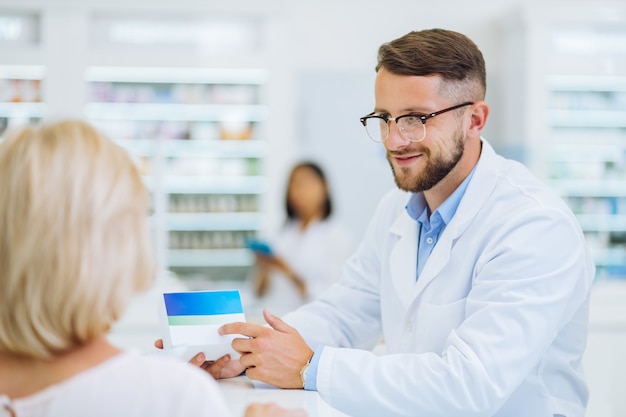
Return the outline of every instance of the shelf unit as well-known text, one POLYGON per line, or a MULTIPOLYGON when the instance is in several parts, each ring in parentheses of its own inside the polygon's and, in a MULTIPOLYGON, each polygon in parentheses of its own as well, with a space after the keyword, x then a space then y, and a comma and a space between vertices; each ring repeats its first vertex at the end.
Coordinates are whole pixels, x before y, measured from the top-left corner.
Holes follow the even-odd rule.
POLYGON ((506 115, 504 148, 524 162, 534 172, 549 183, 563 198, 577 215, 595 259, 597 270, 596 279, 626 279, 626 7, 615 5, 606 5, 530 8, 523 10, 503 25, 504 87, 506 115))
POLYGON ((210 288, 216 281, 236 287, 247 277, 254 258, 242 245, 246 236, 278 229, 284 220, 282 209, 285 174, 298 152, 296 138, 295 61, 283 59, 291 46, 285 18, 289 15, 283 4, 194 2, 175 6, 164 0, 145 5, 134 2, 112 4, 88 0, 79 2, 6 0, 0 12, 0 79, 31 79, 40 81, 41 102, 21 103, 0 100, 0 123, 15 125, 28 121, 74 118, 91 120, 137 159, 152 197, 151 225, 157 261, 156 280, 166 280, 175 273, 192 289, 210 288))
MULTIPOLYGON (((282 220, 281 212, 283 176, 295 151, 293 136, 293 70, 283 59, 285 48, 284 26, 274 13, 281 8, 252 2, 244 8, 240 4, 191 5, 173 8, 168 3, 150 4, 150 14, 140 5, 111 5, 88 1, 70 5, 8 0, 1 11, 0 46, 0 80, 32 80, 40 83, 40 98, 31 102, 0 98, 0 128, 41 120, 77 118, 90 120, 133 155, 143 172, 146 183, 152 194, 153 214, 151 221, 158 264, 157 279, 166 279, 171 270, 194 286, 205 287, 212 281, 241 281, 248 273, 253 257, 243 248, 242 239, 261 230, 274 230, 282 220), (281 118, 269 118, 269 107, 281 118), (281 83, 269 82, 270 75, 281 83)), ((0 88, 0 97, 11 89, 0 88)))
POLYGON ((143 171, 145 181, 152 193, 157 246, 168 269, 182 275, 201 271, 210 278, 215 268, 223 278, 228 269, 241 271, 251 265, 253 257, 245 247, 245 240, 255 236, 262 227, 261 201, 266 185, 263 163, 267 150, 263 127, 268 111, 263 99, 267 73, 261 69, 161 68, 119 67, 89 67, 86 73, 89 95, 86 111, 87 118, 135 156, 143 171))
POLYGON ((45 67, 36 65, 0 65, 0 136, 1 138, 6 130, 28 124, 33 124, 39 121, 44 117, 46 109, 45 105, 42 101, 42 84, 45 77, 45 67))

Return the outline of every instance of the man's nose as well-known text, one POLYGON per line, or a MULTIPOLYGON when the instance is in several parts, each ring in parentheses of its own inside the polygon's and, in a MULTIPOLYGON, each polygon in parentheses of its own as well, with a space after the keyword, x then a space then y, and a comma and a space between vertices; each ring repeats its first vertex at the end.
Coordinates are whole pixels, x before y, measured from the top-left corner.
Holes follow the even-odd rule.
POLYGON ((389 120, 388 125, 389 131, 388 136, 384 143, 386 148, 390 150, 396 150, 404 148, 408 146, 411 142, 407 139, 403 135, 400 128, 394 120, 389 120))

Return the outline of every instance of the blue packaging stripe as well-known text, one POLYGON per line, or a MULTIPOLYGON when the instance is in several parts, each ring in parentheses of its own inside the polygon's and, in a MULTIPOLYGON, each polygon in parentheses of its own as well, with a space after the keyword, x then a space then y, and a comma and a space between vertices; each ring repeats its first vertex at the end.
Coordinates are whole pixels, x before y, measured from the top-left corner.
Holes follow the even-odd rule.
POLYGON ((164 297, 167 315, 174 316, 212 315, 244 313, 239 293, 236 289, 231 291, 204 291, 192 292, 164 293, 164 297))

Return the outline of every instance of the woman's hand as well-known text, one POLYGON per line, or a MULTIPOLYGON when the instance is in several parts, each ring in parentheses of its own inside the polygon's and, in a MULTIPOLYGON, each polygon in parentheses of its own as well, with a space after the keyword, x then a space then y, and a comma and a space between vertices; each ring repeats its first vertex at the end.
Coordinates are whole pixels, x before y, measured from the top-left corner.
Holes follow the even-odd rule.
POLYGON ((269 284, 269 270, 274 269, 279 271, 287 277, 295 286, 300 296, 303 300, 307 300, 308 296, 308 290, 306 282, 289 266, 283 258, 271 255, 256 254, 256 261, 259 270, 257 276, 257 295, 262 296, 266 291, 269 284))
POLYGON ((295 285, 298 292, 302 300, 307 300, 308 296, 308 290, 306 282, 295 274, 296 273, 292 273, 292 275, 289 275, 289 278, 293 283, 295 285))
POLYGON ((273 269, 277 269, 282 271, 284 268, 285 262, 280 258, 274 255, 270 255, 257 253, 255 255, 255 261, 257 265, 260 269, 266 270, 273 269))
POLYGON ((281 407, 274 403, 253 403, 248 406, 245 412, 244 417, 307 417, 308 415, 304 410, 300 409, 286 409, 281 407))
MULTIPOLYGON (((240 375, 246 368, 241 364, 239 360, 232 360, 229 354, 227 354, 216 360, 206 360, 204 353, 198 353, 188 362, 191 364, 199 367, 205 370, 216 379, 221 379, 234 377, 240 375)), ((154 342, 154 346, 159 349, 163 349, 163 344, 162 339, 159 339, 154 342)))
POLYGON ((255 281, 254 285, 255 293, 258 297, 264 296, 268 289, 270 284, 269 269, 268 267, 264 267, 261 263, 262 261, 259 260, 260 256, 256 255, 257 261, 256 261, 258 266, 255 277, 255 281))

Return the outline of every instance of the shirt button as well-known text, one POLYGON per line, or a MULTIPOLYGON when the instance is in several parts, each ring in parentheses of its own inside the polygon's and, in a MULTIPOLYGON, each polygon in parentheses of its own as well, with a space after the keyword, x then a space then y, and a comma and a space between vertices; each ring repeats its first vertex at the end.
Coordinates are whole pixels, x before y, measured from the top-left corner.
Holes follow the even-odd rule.
POLYGON ((408 321, 406 324, 406 330, 408 333, 412 332, 412 321, 408 321))
POLYGON ((427 243, 429 244, 433 244, 434 240, 432 237, 428 237, 426 240, 427 243))

